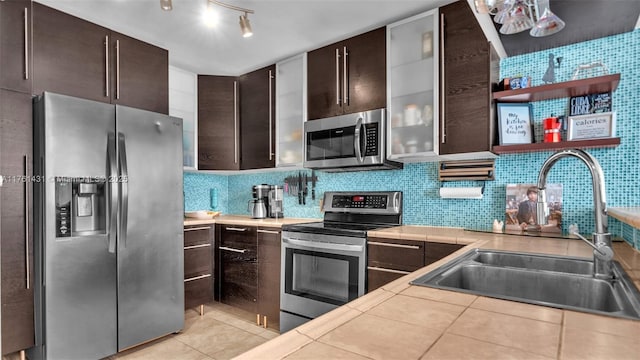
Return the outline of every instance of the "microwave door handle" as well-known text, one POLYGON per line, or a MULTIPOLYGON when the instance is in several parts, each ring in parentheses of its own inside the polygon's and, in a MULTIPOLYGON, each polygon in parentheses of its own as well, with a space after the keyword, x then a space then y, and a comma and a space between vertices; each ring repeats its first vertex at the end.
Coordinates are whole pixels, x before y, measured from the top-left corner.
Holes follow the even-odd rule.
POLYGON ((361 136, 364 137, 366 144, 366 131, 360 131, 363 127, 362 121, 363 121, 361 116, 359 116, 355 126, 354 139, 354 146, 356 157, 357 163, 363 163, 364 159, 361 147, 361 142, 360 140, 361 136))

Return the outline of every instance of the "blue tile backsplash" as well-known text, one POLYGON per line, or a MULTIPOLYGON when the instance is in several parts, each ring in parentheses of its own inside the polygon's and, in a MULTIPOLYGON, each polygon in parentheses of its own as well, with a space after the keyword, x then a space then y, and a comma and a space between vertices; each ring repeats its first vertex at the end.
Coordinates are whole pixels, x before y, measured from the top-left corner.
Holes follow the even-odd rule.
MULTIPOLYGON (((357 190, 401 190, 404 195, 404 224, 449 226, 471 228, 490 228, 493 219, 503 219, 505 207, 505 186, 511 183, 535 183, 541 165, 552 152, 535 152, 503 155, 496 159, 495 181, 442 183, 438 180, 437 163, 406 164, 403 170, 334 173, 316 172, 318 179, 315 202, 308 195, 306 206, 299 205, 295 197, 285 195, 284 212, 285 217, 321 218, 319 201, 324 191, 357 190), (479 186, 485 185, 483 199, 441 199, 438 194, 439 186, 479 186)), ((601 61, 608 67, 609 73, 621 73, 621 79, 617 90, 612 93, 612 107, 617 113, 617 136, 621 138, 621 145, 615 148, 586 150, 598 159, 605 173, 608 206, 640 206, 640 109, 640 30, 543 51, 503 59, 500 66, 501 77, 531 76, 533 86, 541 85, 550 52, 564 59, 556 70, 556 82, 568 81, 579 64, 601 61)), ((248 214, 247 203, 251 197, 251 185, 265 183, 282 185, 285 177, 299 173, 291 171, 273 171, 273 172, 232 175, 215 175, 203 173, 184 173, 185 210, 210 209, 210 189, 216 188, 218 193, 218 210, 228 214, 248 214)), ((553 168, 548 178, 548 183, 561 183, 563 187, 563 231, 567 231, 569 224, 577 223, 581 232, 588 234, 594 230, 592 190, 591 178, 586 166, 577 159, 562 159, 553 168)), ((536 143, 542 141, 542 120, 552 114, 559 115, 568 113, 568 99, 532 102, 536 143)), ((631 242, 638 242, 637 229, 629 229, 619 222, 611 221, 611 232, 631 242)))

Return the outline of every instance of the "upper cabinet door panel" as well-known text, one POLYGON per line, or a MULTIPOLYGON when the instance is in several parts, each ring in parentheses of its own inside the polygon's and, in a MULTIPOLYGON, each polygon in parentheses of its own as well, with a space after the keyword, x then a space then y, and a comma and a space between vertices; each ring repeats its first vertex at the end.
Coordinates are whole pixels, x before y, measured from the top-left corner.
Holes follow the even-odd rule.
POLYGON ((31 52, 31 24, 32 6, 30 1, 20 0, 0 1, 0 88, 31 94, 32 65, 31 52))
POLYGON ((198 80, 198 170, 240 170, 239 153, 239 123, 237 107, 238 103, 237 82, 235 77, 200 75, 198 80))
POLYGON ((338 43, 308 52, 307 61, 307 92, 308 120, 313 120, 340 115, 342 111, 341 105, 342 101, 342 43, 338 43))
POLYGON ((443 80, 444 100, 440 115, 444 117, 441 122, 445 127, 441 130, 440 155, 491 151, 493 137, 491 111, 491 90, 492 68, 490 64, 490 46, 470 7, 466 1, 458 1, 440 8, 443 33, 443 38, 441 62, 443 80))
POLYGON ((33 3, 33 94, 41 94, 44 90, 97 101, 110 102, 109 78, 109 30, 86 21, 39 4, 33 3))
POLYGON ((344 60, 342 65, 346 64, 346 71, 343 69, 343 87, 347 89, 346 95, 343 94, 343 110, 345 114, 372 110, 386 107, 386 27, 380 28, 346 40, 343 49, 343 60, 346 47, 346 63, 344 60))
POLYGON ((115 32, 111 32, 110 46, 111 65, 111 85, 112 103, 124 105, 160 113, 168 114, 168 51, 163 49, 115 32))
POLYGON ((241 169, 247 169, 270 168, 275 167, 275 64, 244 75, 239 78, 240 88, 241 169))

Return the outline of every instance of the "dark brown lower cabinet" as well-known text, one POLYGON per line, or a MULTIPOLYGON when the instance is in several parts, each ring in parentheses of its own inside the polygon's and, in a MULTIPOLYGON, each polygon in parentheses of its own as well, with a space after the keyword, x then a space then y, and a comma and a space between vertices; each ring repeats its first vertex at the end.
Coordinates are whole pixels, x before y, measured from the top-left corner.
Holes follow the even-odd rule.
POLYGON ((203 309, 202 305, 209 302, 213 301, 213 292, 215 279, 213 270, 214 266, 213 225, 201 225, 199 226, 188 226, 184 228, 184 275, 185 309, 193 308, 199 306, 202 314, 203 309))
POLYGON ((443 243, 431 242, 426 242, 425 251, 425 265, 428 265, 437 261, 449 255, 465 246, 458 244, 443 243))
POLYGON ((253 313, 257 314, 257 277, 258 273, 257 258, 256 227, 247 226, 223 225, 216 226, 220 264, 219 296, 220 302, 253 313))
POLYGON ((29 94, 0 90, 0 173, 5 181, 0 188, 0 255, 1 275, 0 284, 2 348, 3 355, 26 349, 34 345, 34 320, 32 214, 32 185, 28 178, 32 173, 32 100, 29 94))
POLYGON ((412 272, 424 266, 425 262, 424 242, 418 241, 379 238, 368 238, 367 244, 368 256, 368 261, 367 274, 368 282, 367 291, 375 290, 385 284, 412 272))
POLYGON ((370 292, 388 283, 445 257, 463 247, 462 245, 454 244, 432 242, 379 238, 368 238, 368 246, 367 291, 370 292))
POLYGON ((244 226, 217 224, 216 229, 216 236, 218 240, 219 274, 218 289, 220 302, 247 311, 251 317, 255 314, 256 324, 268 328, 279 330, 280 296, 281 228, 244 226))
POLYGON ((264 327, 279 330, 280 296, 280 282, 281 250, 281 231, 277 228, 257 228, 258 258, 258 307, 257 311, 260 324, 264 327))

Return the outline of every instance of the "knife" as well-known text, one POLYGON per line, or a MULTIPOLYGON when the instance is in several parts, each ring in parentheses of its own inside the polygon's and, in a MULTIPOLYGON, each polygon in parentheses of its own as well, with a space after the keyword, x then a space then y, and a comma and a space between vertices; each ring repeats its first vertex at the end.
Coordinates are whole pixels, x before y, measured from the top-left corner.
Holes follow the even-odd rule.
POLYGON ((298 197, 299 204, 301 205, 303 204, 302 195, 302 176, 300 172, 299 171, 298 178, 298 183, 297 187, 298 197))
POLYGON ((302 201, 303 205, 306 205, 306 197, 308 193, 307 185, 308 181, 308 178, 306 173, 306 171, 304 175, 303 190, 303 196, 302 201))
POLYGON ((311 174, 312 188, 311 192, 312 200, 315 200, 315 191, 316 181, 315 170, 312 170, 311 174))

